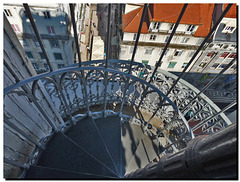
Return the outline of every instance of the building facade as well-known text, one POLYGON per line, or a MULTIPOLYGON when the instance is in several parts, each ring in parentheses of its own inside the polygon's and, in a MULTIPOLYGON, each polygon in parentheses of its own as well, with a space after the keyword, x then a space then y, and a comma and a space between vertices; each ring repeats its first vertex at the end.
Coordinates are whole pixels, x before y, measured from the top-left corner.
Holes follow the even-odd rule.
MULTIPOLYGON (((49 59, 54 69, 58 69, 65 66, 72 64, 76 61, 76 49, 73 36, 73 31, 71 27, 71 20, 70 9, 68 4, 48 4, 47 7, 43 5, 34 3, 36 4, 29 4, 30 9, 43 42, 46 51, 49 59)), ((38 73, 49 71, 49 67, 43 54, 38 41, 33 30, 29 19, 22 4, 4 4, 4 13, 12 27, 24 49, 28 58, 29 58, 32 63, 35 70, 38 73)), ((75 8, 75 17, 78 30, 84 30, 84 24, 83 22, 84 18, 83 14, 84 10, 84 4, 78 4, 75 8)), ((79 40, 81 39, 81 35, 79 32, 79 40)))

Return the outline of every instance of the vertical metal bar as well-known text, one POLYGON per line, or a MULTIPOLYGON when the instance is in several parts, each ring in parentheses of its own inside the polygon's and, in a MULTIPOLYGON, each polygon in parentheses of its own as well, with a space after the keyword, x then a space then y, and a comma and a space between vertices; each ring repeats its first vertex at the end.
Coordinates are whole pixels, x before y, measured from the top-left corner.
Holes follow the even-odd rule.
POLYGON ((38 142, 34 140, 28 135, 20 129, 13 123, 8 119, 6 115, 4 115, 4 122, 12 128, 23 136, 27 139, 33 143, 38 147, 43 150, 45 150, 45 146, 44 146, 38 142))
MULTIPOLYGON (((180 14, 176 23, 172 32, 164 49, 159 60, 149 81, 149 83, 151 83, 157 70, 157 68, 158 68, 165 53, 167 49, 169 44, 170 44, 171 40, 172 39, 179 24, 184 13, 186 9, 188 4, 184 4, 184 5, 180 14)), ((143 95, 140 101, 138 106, 137 106, 136 110, 139 110, 140 106, 141 105, 143 100, 146 95, 146 94, 148 87, 144 90, 143 95)), ((164 101, 165 100, 161 101, 164 102, 164 101)))
POLYGON ((174 35, 179 24, 186 9, 188 5, 187 3, 185 4, 184 5, 181 12, 175 25, 174 26, 173 30, 167 42, 166 46, 165 46, 163 51, 159 59, 159 60, 156 65, 151 77, 149 81, 149 83, 151 83, 157 70, 161 63, 161 61, 171 41, 174 35))
MULTIPOLYGON (((141 17, 141 21, 140 22, 138 31, 135 43, 133 52, 132 57, 129 68, 128 73, 129 74, 131 74, 132 70, 132 67, 133 63, 137 48, 139 39, 140 37, 140 35, 142 27, 146 12, 147 12, 147 4, 144 4, 143 12, 141 17)), ((125 84, 124 90, 123 97, 120 108, 119 112, 119 116, 121 116, 123 107, 125 100, 127 90, 129 85, 129 80, 131 79, 127 78, 127 80, 125 84)))
MULTIPOLYGON (((107 36, 107 42, 106 55, 106 59, 105 68, 109 67, 108 66, 109 53, 110 45, 110 35, 111 19, 111 4, 108 4, 108 21, 107 36)), ((107 89, 108 77, 108 73, 109 72, 105 71, 104 76, 105 77, 104 80, 104 107, 103 116, 106 117, 106 113, 107 101, 107 89)))
POLYGON ((229 4, 224 11, 216 23, 210 31, 209 33, 202 43, 199 47, 198 49, 193 56, 187 65, 181 73, 177 79, 174 83, 173 85, 167 93, 166 96, 168 96, 170 92, 171 92, 178 82, 182 76, 192 63, 193 62, 195 58, 201 50, 202 49, 204 45, 207 41, 218 26, 218 25, 226 14, 230 8, 231 8, 232 4, 229 4))
POLYGON ((228 105, 220 111, 216 113, 216 114, 205 119, 196 125, 192 128, 193 131, 197 130, 199 127, 203 126, 206 122, 211 120, 212 119, 216 117, 222 113, 226 111, 238 103, 237 102, 235 99, 235 101, 228 105))
POLYGON ((144 21, 145 15, 147 11, 147 5, 145 2, 144 6, 140 22, 137 35, 133 51, 131 60, 128 73, 131 74, 132 68, 133 63, 137 48, 141 32, 143 23, 144 21))
POLYGON ((74 33, 75 44, 76 46, 78 57, 79 63, 79 67, 81 67, 81 57, 80 50, 78 42, 77 30, 75 20, 74 12, 74 8, 72 3, 69 3, 71 15, 72 22, 74 33))
POLYGON ((187 106, 184 108, 182 109, 184 110, 189 107, 189 105, 190 104, 202 93, 214 83, 223 73, 224 72, 231 66, 233 66, 231 65, 235 62, 236 58, 234 58, 222 71, 209 82, 202 90, 198 93, 197 94, 190 102, 188 105, 188 106, 187 106))
POLYGON ((107 34, 106 49, 106 59, 105 68, 108 68, 109 52, 110 48, 110 34, 111 20, 111 4, 108 4, 108 21, 107 34))
POLYGON ((31 12, 27 3, 23 3, 23 5, 25 9, 27 15, 29 19, 33 29, 38 41, 42 51, 45 57, 47 63, 50 69, 50 71, 53 71, 53 68, 49 59, 46 52, 42 42, 42 40, 38 31, 36 25, 32 16, 31 12))

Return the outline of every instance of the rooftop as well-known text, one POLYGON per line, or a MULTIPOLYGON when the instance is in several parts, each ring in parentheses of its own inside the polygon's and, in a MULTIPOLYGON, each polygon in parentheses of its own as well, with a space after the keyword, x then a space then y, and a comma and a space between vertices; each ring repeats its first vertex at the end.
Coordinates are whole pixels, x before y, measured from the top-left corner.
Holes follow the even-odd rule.
MULTIPOLYGON (((227 18, 237 18, 237 6, 238 5, 234 4, 232 6, 225 16, 227 18)), ((225 8, 226 8, 228 4, 224 4, 223 6, 223 10, 225 10, 225 8)))

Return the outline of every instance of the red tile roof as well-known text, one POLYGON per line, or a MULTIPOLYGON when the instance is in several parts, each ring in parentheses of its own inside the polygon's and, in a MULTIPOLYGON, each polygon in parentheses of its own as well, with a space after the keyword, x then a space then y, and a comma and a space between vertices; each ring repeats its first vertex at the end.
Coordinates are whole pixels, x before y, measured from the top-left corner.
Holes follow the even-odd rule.
MULTIPOLYGON (((143 11, 143 7, 140 7, 126 14, 123 14, 122 18, 122 22, 123 26, 122 28, 124 32, 128 32, 137 33, 138 31, 139 26, 141 18, 143 11)), ((148 15, 146 16, 145 16, 142 28, 141 33, 148 33, 149 19, 148 15)), ((146 14, 148 14, 147 12, 146 14)))
POLYGON ((200 6, 200 10, 201 24, 198 28, 194 35, 194 36, 199 37, 206 37, 211 29, 212 17, 215 5, 216 4, 199 4, 200 6))
MULTIPOLYGON (((149 5, 150 13, 150 21, 154 21, 165 22, 175 23, 177 20, 182 9, 184 4, 151 4, 149 5)), ((199 25, 201 23, 200 18, 200 8, 199 4, 189 4, 182 18, 180 23, 185 24, 199 25)))
MULTIPOLYGON (((225 17, 230 18, 236 18, 237 16, 237 8, 236 4, 233 4, 225 16, 225 17)), ((223 10, 225 10, 225 8, 226 8, 228 4, 224 4, 223 6, 223 10)))

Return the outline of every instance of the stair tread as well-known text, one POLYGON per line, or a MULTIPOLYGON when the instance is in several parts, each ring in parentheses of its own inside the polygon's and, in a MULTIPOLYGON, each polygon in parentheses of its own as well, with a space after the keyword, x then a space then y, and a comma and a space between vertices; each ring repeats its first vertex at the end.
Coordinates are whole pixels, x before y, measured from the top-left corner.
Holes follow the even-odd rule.
POLYGON ((63 134, 62 133, 58 133, 53 139, 49 141, 47 145, 47 149, 43 151, 40 157, 38 164, 38 166, 44 166, 46 167, 59 169, 80 172, 85 173, 89 173, 98 175, 111 176, 117 176, 102 164, 91 156, 89 154, 74 143, 63 134))
POLYGON ((144 135, 141 126, 135 124, 131 124, 127 122, 126 122, 122 124, 122 128, 121 139, 123 148, 122 159, 123 170, 122 173, 125 174, 126 169, 129 164, 131 159, 135 153, 136 150, 141 138, 144 135))
POLYGON ((53 168, 38 166, 31 166, 29 170, 28 170, 25 178, 28 179, 86 179, 99 178, 97 179, 114 178, 112 177, 106 176, 96 175, 89 173, 83 173, 70 171, 57 169, 53 168))
POLYGON ((121 118, 117 116, 111 116, 111 117, 96 119, 94 119, 94 120, 103 139, 115 164, 119 172, 120 170, 121 172, 121 152, 122 148, 121 143, 121 118))
POLYGON ((85 150, 107 166, 111 169, 117 173, 115 169, 114 165, 101 138, 94 122, 93 119, 88 117, 84 119, 77 122, 76 126, 73 127, 65 133, 65 134, 85 150))
POLYGON ((158 148, 148 136, 144 135, 141 140, 135 153, 128 166, 127 167, 126 174, 127 174, 133 171, 139 169, 137 168, 142 168, 144 167, 155 158, 157 157, 158 152, 158 148))

